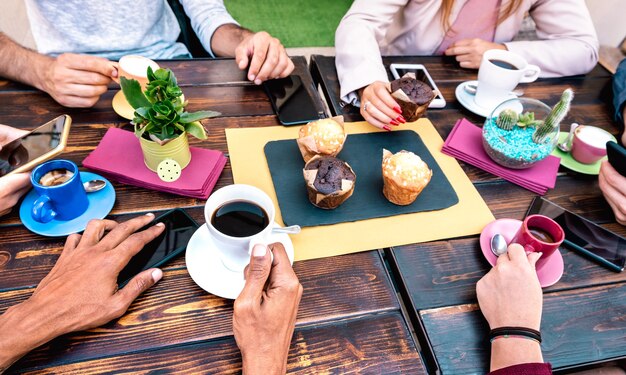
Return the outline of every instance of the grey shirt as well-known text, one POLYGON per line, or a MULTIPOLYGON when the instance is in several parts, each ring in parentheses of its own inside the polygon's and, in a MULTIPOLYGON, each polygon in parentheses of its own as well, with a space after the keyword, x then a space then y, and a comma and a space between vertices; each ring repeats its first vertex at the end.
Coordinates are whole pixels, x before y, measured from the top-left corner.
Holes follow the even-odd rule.
MULTIPOLYGON (((154 59, 166 59, 185 55, 190 56, 186 46, 176 41, 180 33, 180 28, 173 12, 165 0, 26 0, 27 13, 38 52, 54 56, 66 52, 89 54, 116 60, 125 55, 135 54, 154 59)), ((238 24, 227 11, 222 0, 180 0, 191 21, 192 26, 206 50, 213 56, 211 48, 211 38, 218 27, 227 23, 238 24)))

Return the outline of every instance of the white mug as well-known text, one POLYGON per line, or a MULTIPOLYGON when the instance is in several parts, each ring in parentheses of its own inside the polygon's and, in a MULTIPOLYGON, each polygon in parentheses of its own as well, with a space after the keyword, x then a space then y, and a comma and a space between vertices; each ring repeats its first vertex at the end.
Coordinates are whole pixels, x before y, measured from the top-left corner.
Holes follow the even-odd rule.
POLYGON ((220 258, 225 267, 234 272, 242 272, 249 262, 249 249, 251 243, 262 243, 267 244, 274 228, 275 208, 273 202, 267 194, 261 190, 253 186, 242 184, 234 184, 222 188, 214 192, 209 198, 206 203, 204 212, 206 224, 213 239, 217 245, 220 258), (253 235, 245 237, 236 237, 225 234, 216 229, 211 221, 216 210, 228 203, 238 201, 247 201, 259 206, 264 210, 268 217, 268 225, 259 232, 253 235))
POLYGON ((477 91, 474 99, 476 104, 484 108, 492 109, 503 101, 507 99, 511 91, 516 87, 518 83, 534 82, 539 76, 541 70, 537 65, 528 64, 524 58, 517 54, 506 50, 493 49, 486 51, 483 55, 478 74, 478 82, 477 91))

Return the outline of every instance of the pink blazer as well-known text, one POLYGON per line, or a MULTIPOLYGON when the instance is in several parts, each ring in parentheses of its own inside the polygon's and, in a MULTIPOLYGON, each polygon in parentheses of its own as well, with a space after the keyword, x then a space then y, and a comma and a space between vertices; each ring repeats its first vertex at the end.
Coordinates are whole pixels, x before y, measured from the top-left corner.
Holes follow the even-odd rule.
MULTIPOLYGON (((440 19, 441 0, 356 0, 340 23, 335 35, 336 65, 341 87, 341 98, 346 102, 354 102, 354 91, 375 81, 389 81, 380 55, 433 55, 441 43, 445 34, 440 19)), ((598 42, 594 27, 584 0, 523 0, 521 8, 497 26, 494 41, 505 44, 508 49, 521 55, 530 63, 537 65, 542 69, 541 77, 555 77, 588 73, 596 65, 598 58, 598 42), (518 32, 526 13, 530 14, 536 25, 538 41, 511 41, 518 32)), ((456 0, 451 12, 449 23, 453 23, 466 0, 456 0)))

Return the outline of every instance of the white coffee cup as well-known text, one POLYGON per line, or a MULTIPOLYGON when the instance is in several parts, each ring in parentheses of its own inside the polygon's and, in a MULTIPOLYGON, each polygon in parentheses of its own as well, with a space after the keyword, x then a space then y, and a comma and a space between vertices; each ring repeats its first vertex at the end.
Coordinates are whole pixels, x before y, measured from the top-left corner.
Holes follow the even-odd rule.
POLYGON ((207 226, 212 237, 218 248, 218 252, 225 267, 234 272, 242 272, 249 262, 249 249, 251 243, 259 243, 268 244, 274 226, 275 212, 275 208, 273 202, 267 194, 261 190, 253 186, 242 184, 234 184, 222 188, 214 192, 209 198, 206 203, 204 213, 207 226), (213 225, 212 221, 215 211, 227 204, 238 201, 243 201, 251 203, 258 206, 264 210, 268 218, 268 225, 257 233, 246 237, 237 237, 225 234, 221 232, 213 225))
POLYGON ((534 82, 537 78, 542 70, 536 65, 528 64, 524 58, 517 54, 506 50, 493 49, 486 51, 483 55, 478 74, 478 82, 477 91, 474 99, 476 104, 484 108, 492 109, 509 97, 511 91, 520 83, 534 82))
POLYGON ((154 61, 145 57, 137 55, 126 55, 119 59, 117 70, 118 68, 118 77, 114 80, 119 83, 119 78, 124 77, 127 79, 134 79, 138 81, 144 90, 148 82, 147 73, 147 67, 152 67, 153 71, 159 70, 159 65, 154 61))

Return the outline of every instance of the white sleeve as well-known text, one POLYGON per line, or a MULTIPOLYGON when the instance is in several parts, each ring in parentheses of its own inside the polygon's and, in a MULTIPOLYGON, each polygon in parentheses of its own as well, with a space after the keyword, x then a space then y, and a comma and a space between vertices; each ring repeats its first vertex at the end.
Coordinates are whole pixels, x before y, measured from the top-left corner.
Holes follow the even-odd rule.
POLYGON ((540 77, 554 77, 584 74, 592 70, 597 65, 599 44, 594 26, 584 0, 539 0, 529 11, 530 15, 536 24, 537 36, 542 40, 532 41, 518 41, 505 43, 507 49, 523 56, 530 63, 539 66, 542 70, 540 77))
POLYGON ((239 25, 227 11, 222 0, 180 0, 188 17, 190 18, 192 27, 204 47, 213 58, 215 56, 211 48, 211 40, 213 35, 218 28, 225 24, 232 24, 239 25))
POLYGON ((340 85, 340 97, 343 102, 359 106, 358 97, 355 91, 376 81, 388 82, 387 74, 382 61, 379 45, 395 15, 407 4, 408 0, 355 0, 339 25, 335 35, 336 67, 340 85))

